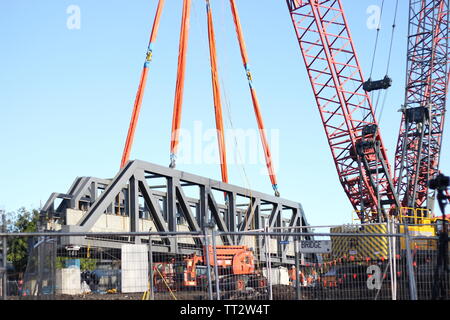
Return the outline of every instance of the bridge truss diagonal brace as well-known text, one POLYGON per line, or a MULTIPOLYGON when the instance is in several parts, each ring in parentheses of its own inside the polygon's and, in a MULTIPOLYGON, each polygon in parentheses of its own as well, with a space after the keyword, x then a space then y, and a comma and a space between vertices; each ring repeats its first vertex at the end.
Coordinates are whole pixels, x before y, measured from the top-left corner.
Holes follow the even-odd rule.
MULTIPOLYGON (((50 213, 63 216, 66 208, 86 212, 75 226, 62 224, 62 230, 82 232, 94 232, 101 215, 117 213, 114 208, 121 207, 120 216, 129 217, 130 225, 130 231, 147 232, 151 230, 139 230, 141 219, 150 217, 157 232, 175 232, 180 230, 199 233, 212 226, 216 230, 224 232, 242 232, 261 229, 265 221, 269 221, 272 228, 307 226, 306 218, 300 204, 292 201, 184 172, 138 160, 134 160, 127 163, 113 179, 100 179, 89 177, 77 178, 67 194, 53 193, 50 197, 41 213, 45 215, 50 213), (90 198, 93 193, 97 194, 98 190, 93 189, 93 183, 103 191, 98 196, 90 198), (226 196, 225 204, 218 201, 217 194, 226 196), (244 206, 236 203, 237 199, 249 201, 244 206), (62 200, 61 206, 54 206, 56 199, 62 200), (80 201, 73 201, 74 197, 79 197, 80 201)), ((181 253, 187 250, 201 250, 204 244, 200 239, 194 239, 192 249, 187 249, 184 244, 171 237, 162 237, 163 244, 155 244, 155 249, 164 252, 181 253)), ((242 244, 242 236, 222 234, 221 239, 223 244, 236 245, 242 244)), ((122 242, 97 239, 97 245, 111 248, 119 248, 122 242)), ((256 251, 261 252, 261 240, 256 240, 256 251)), ((278 259, 284 255, 279 251, 274 259, 278 259)), ((139 243, 140 239, 136 237, 131 241, 139 243)), ((283 246, 278 250, 285 250, 283 246)))

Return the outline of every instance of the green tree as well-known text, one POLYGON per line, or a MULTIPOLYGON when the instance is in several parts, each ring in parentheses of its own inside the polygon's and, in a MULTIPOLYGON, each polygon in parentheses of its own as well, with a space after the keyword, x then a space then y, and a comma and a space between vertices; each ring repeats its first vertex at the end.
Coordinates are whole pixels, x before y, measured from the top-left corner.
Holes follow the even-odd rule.
MULTIPOLYGON (((8 252, 7 257, 8 261, 12 262, 16 272, 24 272, 26 268, 27 264, 28 256, 28 238, 24 237, 8 237, 8 252)), ((7 228, 8 232, 36 232, 38 223, 39 215, 39 211, 34 208, 31 212, 23 207, 18 210, 14 216, 14 219, 8 219, 8 223, 7 228)))

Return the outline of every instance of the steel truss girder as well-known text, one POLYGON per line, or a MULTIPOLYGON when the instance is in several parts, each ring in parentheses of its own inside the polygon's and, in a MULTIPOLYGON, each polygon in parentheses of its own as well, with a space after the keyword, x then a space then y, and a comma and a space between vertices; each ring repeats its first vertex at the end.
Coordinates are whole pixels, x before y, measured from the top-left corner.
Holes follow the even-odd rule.
POLYGON ((369 96, 363 89, 364 80, 349 29, 340 0, 286 0, 303 57, 338 174, 341 183, 354 208, 362 220, 378 220, 380 211, 387 211, 396 207, 398 203, 393 187, 393 181, 385 147, 384 146, 378 128, 372 138, 363 136, 363 129, 368 126, 378 126, 369 96), (378 147, 378 152, 374 157, 367 153, 357 154, 357 144, 366 141, 372 140, 378 147))
POLYGON ((438 172, 444 125, 449 72, 448 65, 449 61, 449 0, 410 0, 409 25, 405 100, 396 151, 395 162, 395 182, 398 194, 402 202, 402 206, 433 209, 434 199, 434 191, 428 188, 428 183, 438 172), (422 111, 419 115, 412 117, 413 110, 422 111))
MULTIPOLYGON (((77 178, 67 194, 53 193, 41 211, 43 217, 60 218, 63 224, 66 209, 84 210, 85 214, 76 226, 63 226, 64 231, 89 232, 102 215, 116 213, 130 217, 130 231, 139 231, 139 217, 147 216, 151 218, 158 232, 172 232, 177 231, 179 217, 183 217, 191 232, 204 232, 210 221, 218 231, 229 232, 243 232, 264 227, 264 222, 268 220, 271 228, 308 226, 302 207, 299 203, 180 171, 138 160, 134 160, 127 163, 113 179, 108 180, 89 177, 77 178), (197 187, 197 197, 187 196, 185 190, 189 187, 197 187), (223 205, 217 201, 217 194, 226 195, 227 202, 223 205), (156 177, 160 184, 155 186, 148 182, 156 177), (237 203, 237 198, 249 200, 243 205, 237 203), (58 197, 63 202, 55 207, 55 201, 58 197), (160 180, 166 181, 161 185, 160 180), (102 193, 97 195, 100 188, 102 193)), ((174 238, 168 238, 161 246, 161 252, 169 251, 176 253, 183 253, 182 244, 177 244, 174 238)), ((234 245, 242 244, 243 236, 222 235, 222 243, 234 245)), ((99 245, 117 248, 117 241, 112 241, 108 244, 108 239, 97 239, 99 245)), ((287 246, 281 246, 278 257, 286 257, 287 246)), ((199 247, 203 244, 199 239, 194 246, 199 247)), ((138 243, 141 239, 136 237, 138 243)))

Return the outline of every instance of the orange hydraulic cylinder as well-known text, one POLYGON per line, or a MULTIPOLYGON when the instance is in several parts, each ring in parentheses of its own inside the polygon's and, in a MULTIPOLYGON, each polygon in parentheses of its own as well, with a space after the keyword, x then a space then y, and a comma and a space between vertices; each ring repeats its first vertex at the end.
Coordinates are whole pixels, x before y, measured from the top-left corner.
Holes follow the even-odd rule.
POLYGON ((182 103, 183 97, 186 62, 190 17, 190 12, 191 0, 183 0, 183 6, 182 21, 181 25, 179 49, 178 62, 177 78, 172 122, 171 143, 170 150, 171 162, 170 167, 175 167, 175 157, 179 141, 179 131, 181 123, 182 103))
POLYGON ((234 0, 230 0, 230 3, 234 22, 241 53, 241 55, 246 73, 252 98, 253 105, 255 114, 259 129, 261 139, 264 151, 265 159, 272 185, 276 195, 279 195, 277 183, 277 178, 273 167, 271 151, 266 136, 264 124, 261 113, 260 108, 255 89, 254 89, 252 81, 252 76, 248 64, 248 57, 247 53, 241 25, 237 9, 234 0))
POLYGON ((136 96, 131 118, 124 149, 123 151, 120 168, 123 168, 129 159, 130 154, 132 145, 141 107, 145 89, 148 73, 149 66, 152 58, 153 47, 153 43, 155 42, 159 27, 159 24, 162 12, 164 6, 165 0, 159 0, 154 20, 150 38, 145 61, 141 75, 140 81, 138 89, 136 96))
POLYGON ((215 41, 215 36, 213 22, 212 13, 209 0, 206 0, 207 12, 208 34, 210 54, 211 70, 212 83, 214 103, 217 134, 220 158, 221 169, 222 177, 222 181, 228 183, 228 178, 227 163, 226 150, 223 121, 221 100, 217 61, 217 57, 215 41))

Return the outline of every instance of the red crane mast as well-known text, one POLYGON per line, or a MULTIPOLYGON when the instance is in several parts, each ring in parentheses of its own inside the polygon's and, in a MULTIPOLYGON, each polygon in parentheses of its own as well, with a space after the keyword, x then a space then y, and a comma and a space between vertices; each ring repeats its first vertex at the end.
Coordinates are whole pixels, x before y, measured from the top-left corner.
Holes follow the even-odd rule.
POLYGON ((370 98, 363 88, 364 79, 352 39, 340 0, 286 0, 289 10, 323 124, 340 181, 355 210, 362 222, 381 221, 394 212, 399 203, 395 192, 391 171, 370 98))
POLYGON ((445 118, 446 98, 448 89, 449 73, 448 67, 449 59, 449 0, 410 0, 409 9, 409 25, 405 103, 402 109, 402 117, 395 157, 395 181, 398 193, 404 207, 431 209, 432 211, 435 198, 434 191, 428 187, 429 181, 437 175, 439 164, 445 118))

